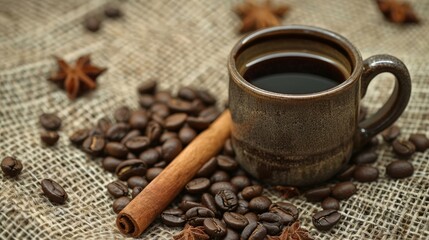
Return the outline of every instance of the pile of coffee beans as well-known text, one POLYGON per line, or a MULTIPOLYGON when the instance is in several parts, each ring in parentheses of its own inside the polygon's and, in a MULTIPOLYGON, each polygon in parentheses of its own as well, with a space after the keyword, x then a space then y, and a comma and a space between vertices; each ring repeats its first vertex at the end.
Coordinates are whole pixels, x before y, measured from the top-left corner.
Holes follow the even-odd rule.
POLYGON ((56 115, 52 113, 43 113, 39 118, 40 125, 46 130, 41 133, 41 141, 48 146, 52 146, 56 144, 57 143, 59 139, 59 134, 56 132, 60 129, 62 122, 62 120, 56 115))

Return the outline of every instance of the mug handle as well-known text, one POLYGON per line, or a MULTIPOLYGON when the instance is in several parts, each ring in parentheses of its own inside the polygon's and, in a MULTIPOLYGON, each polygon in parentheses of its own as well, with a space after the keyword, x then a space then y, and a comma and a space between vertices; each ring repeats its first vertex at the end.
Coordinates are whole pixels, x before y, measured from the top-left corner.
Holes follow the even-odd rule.
POLYGON ((370 57, 363 62, 363 73, 361 79, 361 99, 365 96, 369 84, 374 78, 376 76, 381 73, 386 72, 392 73, 396 78, 393 91, 387 102, 373 115, 359 123, 355 149, 358 150, 364 146, 368 142, 376 135, 393 124, 398 119, 405 109, 408 103, 411 93, 411 80, 408 70, 402 61, 397 58, 390 55, 381 54, 383 55, 375 55, 370 57))

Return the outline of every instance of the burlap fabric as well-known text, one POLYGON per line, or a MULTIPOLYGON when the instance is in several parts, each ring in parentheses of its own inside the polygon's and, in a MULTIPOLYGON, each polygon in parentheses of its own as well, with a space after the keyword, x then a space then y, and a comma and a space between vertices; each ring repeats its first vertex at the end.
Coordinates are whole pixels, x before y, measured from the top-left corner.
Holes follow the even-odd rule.
MULTIPOLYGON (((0 156, 13 155, 22 160, 24 169, 18 180, 7 179, 0 173, 0 239, 110 239, 123 237, 115 227, 115 215, 111 208, 112 201, 104 187, 116 177, 100 168, 100 162, 92 160, 69 143, 68 137, 74 129, 93 124, 96 120, 106 115, 111 116, 113 109, 124 104, 137 107, 137 95, 134 87, 153 76, 159 79, 161 88, 175 90, 182 85, 191 85, 210 89, 223 102, 227 97, 227 79, 226 61, 229 51, 240 36, 237 32, 240 22, 231 9, 238 1, 196 0, 164 1, 154 0, 120 2, 125 15, 121 20, 104 20, 102 30, 95 34, 86 32, 82 26, 84 15, 101 10, 106 1, 62 1, 0 0, 0 156), (99 86, 96 91, 72 103, 60 89, 45 80, 56 68, 52 55, 58 55, 70 61, 91 52, 95 64, 110 68, 99 80, 99 86), (45 147, 40 143, 38 117, 42 112, 56 112, 63 120, 60 142, 54 147, 45 147), (53 206, 41 193, 39 182, 44 178, 52 178, 64 186, 69 195, 69 201, 64 206, 53 206)), ((410 70, 413 84, 413 93, 406 111, 398 122, 402 129, 403 138, 414 132, 429 133, 429 69, 428 65, 429 43, 429 1, 411 1, 423 21, 421 25, 399 26, 386 22, 371 0, 342 0, 318 1, 288 0, 291 10, 282 24, 304 24, 322 27, 338 32, 352 41, 361 51, 364 58, 377 53, 389 53, 403 60, 410 70)), ((316 239, 429 239, 429 151, 415 154, 411 160, 415 168, 413 177, 402 180, 389 180, 385 175, 385 167, 395 156, 386 143, 378 147, 379 159, 375 165, 379 168, 381 177, 376 183, 358 184, 358 194, 341 203, 342 220, 332 231, 321 233, 315 230, 311 223, 311 214, 320 209, 319 205, 305 202, 302 197, 290 200, 302 210, 300 220, 316 239)), ((383 75, 371 85, 365 103, 372 111, 381 106, 388 95, 392 83, 390 75, 383 75)), ((180 229, 171 229, 156 223, 140 238, 145 239, 169 239, 180 229)), ((273 192, 266 192, 275 201, 281 198, 273 192)))

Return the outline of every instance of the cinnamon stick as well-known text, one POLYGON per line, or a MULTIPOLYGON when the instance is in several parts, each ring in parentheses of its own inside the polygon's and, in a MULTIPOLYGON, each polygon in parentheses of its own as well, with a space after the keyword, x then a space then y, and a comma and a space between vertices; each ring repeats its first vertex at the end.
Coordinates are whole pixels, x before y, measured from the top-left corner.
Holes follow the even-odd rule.
POLYGON ((229 138, 231 129, 231 116, 229 110, 226 110, 211 124, 209 128, 197 136, 169 165, 137 196, 118 214, 116 222, 118 228, 124 234, 136 237, 142 234, 145 230, 162 211, 168 206, 184 187, 195 175, 198 171, 208 160, 216 155, 222 148, 226 140, 229 138))

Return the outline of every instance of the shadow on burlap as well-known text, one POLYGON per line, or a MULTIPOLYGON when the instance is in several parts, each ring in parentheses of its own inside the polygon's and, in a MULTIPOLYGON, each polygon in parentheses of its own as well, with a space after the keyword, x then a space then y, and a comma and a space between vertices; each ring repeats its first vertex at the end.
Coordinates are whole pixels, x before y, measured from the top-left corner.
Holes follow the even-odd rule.
MULTIPOLYGON (((179 86, 188 85, 210 89, 223 104, 227 97, 227 79, 226 60, 230 49, 240 37, 237 33, 240 21, 231 10, 236 1, 208 1, 189 0, 171 1, 149 0, 120 2, 126 17, 119 20, 105 20, 101 32, 94 34, 86 32, 81 23, 85 15, 102 8, 104 1, 30 1, 0 0, 0 156, 13 155, 22 160, 25 169, 17 181, 0 176, 0 239, 69 239, 73 238, 98 239, 123 238, 115 226, 115 215, 111 209, 112 199, 108 196, 105 185, 117 178, 101 169, 99 160, 92 160, 79 150, 70 145, 68 138, 72 131, 83 126, 88 127, 104 115, 111 116, 113 109, 124 104, 137 108, 137 95, 134 87, 152 77, 158 78, 161 88, 177 90, 179 86), (69 101, 64 93, 45 79, 57 68, 51 55, 58 55, 70 61, 90 52, 96 65, 108 67, 108 71, 99 78, 99 86, 96 91, 73 102, 69 101), (43 112, 56 112, 63 120, 58 146, 50 148, 40 145, 38 117, 43 112), (64 206, 53 206, 41 193, 39 182, 44 178, 51 178, 63 185, 69 194, 69 201, 64 206)), ((419 25, 399 26, 386 22, 378 11, 374 2, 369 0, 351 1, 318 1, 290 0, 285 2, 293 8, 282 24, 305 24, 327 28, 348 37, 361 51, 364 58, 380 53, 389 53, 403 60, 410 70, 413 83, 413 93, 408 107, 398 123, 402 128, 402 138, 417 132, 429 133, 429 69, 427 62, 429 51, 429 18, 429 1, 412 1, 423 23, 419 25)), ((342 220, 334 229, 326 233, 317 232, 311 224, 311 213, 321 209, 319 205, 305 202, 302 197, 290 200, 301 209, 300 220, 316 239, 429 239, 429 152, 415 154, 411 160, 415 168, 414 176, 403 180, 390 180, 385 175, 385 166, 395 157, 387 144, 383 143, 377 150, 379 157, 376 164, 381 176, 377 183, 358 184, 358 194, 341 203, 342 220)), ((373 111, 380 107, 388 96, 392 76, 384 75, 375 80, 364 102, 373 111)), ((179 230, 165 227, 156 222, 141 238, 146 239, 168 239, 179 230)), ((266 192, 274 201, 281 200, 275 192, 266 192)))

